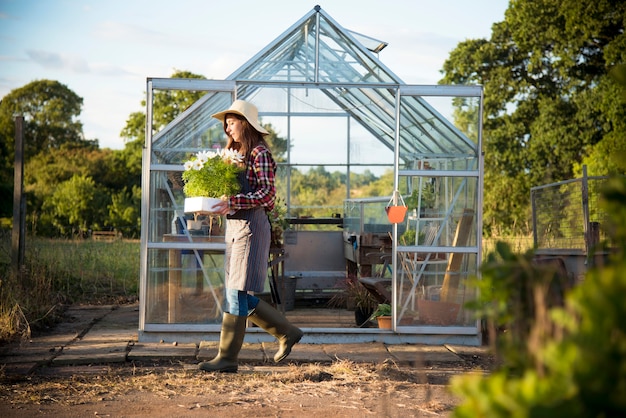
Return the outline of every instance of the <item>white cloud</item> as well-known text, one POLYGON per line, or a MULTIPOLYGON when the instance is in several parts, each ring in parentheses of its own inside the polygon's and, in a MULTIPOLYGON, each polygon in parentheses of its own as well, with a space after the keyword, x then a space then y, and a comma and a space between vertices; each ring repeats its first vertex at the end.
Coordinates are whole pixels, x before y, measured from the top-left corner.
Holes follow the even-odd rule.
POLYGON ((55 53, 39 50, 27 50, 26 55, 34 62, 46 69, 65 70, 77 73, 86 73, 90 71, 87 62, 81 57, 55 53))
POLYGON ((169 43, 170 38, 166 34, 156 30, 146 28, 136 25, 126 24, 121 22, 111 21, 105 21, 100 23, 94 28, 93 33, 94 37, 100 40, 107 41, 114 41, 140 43, 154 44, 161 45, 169 43))

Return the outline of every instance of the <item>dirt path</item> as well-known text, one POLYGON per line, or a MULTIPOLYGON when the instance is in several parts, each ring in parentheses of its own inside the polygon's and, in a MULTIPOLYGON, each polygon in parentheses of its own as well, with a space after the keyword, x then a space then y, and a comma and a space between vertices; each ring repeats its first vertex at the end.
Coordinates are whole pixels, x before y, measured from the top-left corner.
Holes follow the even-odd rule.
POLYGON ((448 392, 446 385, 428 383, 428 372, 399 368, 394 365, 372 365, 339 362, 328 365, 295 365, 283 367, 244 366, 238 374, 207 374, 196 371, 192 365, 151 366, 141 365, 134 367, 87 366, 57 370, 49 376, 43 375, 27 377, 20 381, 4 382, 2 386, 0 413, 2 417, 42 416, 74 417, 97 416, 124 417, 169 417, 202 416, 241 418, 250 416, 265 417, 337 417, 378 416, 390 417, 449 416, 457 400, 448 392))
MULTIPOLYGON (((276 366, 242 364, 238 374, 210 374, 197 371, 194 364, 136 364, 56 367, 42 370, 36 375, 4 380, 0 386, 0 417, 48 416, 71 417, 101 416, 116 417, 186 417, 201 416, 243 418, 251 415, 259 417, 350 417, 373 416, 396 417, 449 417, 457 401, 449 391, 448 380, 459 373, 459 368, 449 369, 400 367, 394 364, 370 364, 339 361, 329 364, 308 364, 276 366)), ((489 359, 476 359, 475 366, 484 360, 482 367, 488 366, 489 359)))
MULTIPOLYGON (((182 417, 204 416, 238 418, 249 417, 353 417, 372 416, 395 417, 450 416, 457 400, 448 390, 449 378, 464 372, 483 372, 491 369, 493 359, 476 350, 477 354, 459 355, 459 363, 399 364, 386 360, 382 363, 363 363, 344 360, 322 363, 298 363, 277 365, 265 363, 243 362, 238 374, 211 374, 198 371, 194 360, 161 360, 149 362, 126 361, 119 363, 55 366, 41 366, 27 374, 6 374, 4 365, 0 365, 0 417, 27 417, 34 416, 69 417, 105 416, 110 417, 182 417)), ((101 307, 80 307, 68 311, 68 321, 57 326, 42 340, 67 341, 81 337, 112 309, 101 307)), ((115 311, 119 315, 113 325, 119 325, 120 319, 133 314, 115 311)), ((47 347, 35 338, 31 345, 47 347)))

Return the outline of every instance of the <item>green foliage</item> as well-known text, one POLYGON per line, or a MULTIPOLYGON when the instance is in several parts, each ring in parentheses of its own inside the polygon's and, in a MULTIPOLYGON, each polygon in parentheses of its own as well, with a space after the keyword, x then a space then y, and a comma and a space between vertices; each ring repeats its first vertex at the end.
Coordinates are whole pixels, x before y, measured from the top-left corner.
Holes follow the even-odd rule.
POLYGON ((370 318, 372 320, 380 316, 391 316, 392 314, 391 305, 386 303, 382 303, 384 304, 378 304, 377 308, 376 309, 373 313, 370 318))
POLYGON ((414 188, 410 196, 405 199, 405 203, 409 210, 417 209, 418 203, 421 209, 427 208, 431 208, 435 203, 436 198, 434 190, 434 185, 430 182, 426 182, 422 187, 421 194, 419 188, 414 188))
POLYGON ((24 145, 24 152, 27 159, 45 149, 56 148, 66 143, 85 143, 82 132, 82 124, 76 120, 81 111, 83 100, 67 87, 57 81, 45 80, 38 80, 12 91, 1 100, 0 107, 0 134, 3 143, 7 145, 9 153, 2 155, 12 163, 13 153, 15 119, 14 115, 19 114, 24 116, 24 135, 26 139, 24 145))
POLYGON ((53 217, 52 223, 57 227, 62 234, 68 236, 76 234, 86 236, 88 229, 101 229, 101 225, 97 223, 98 218, 103 220, 104 210, 107 206, 107 196, 103 196, 100 192, 98 187, 91 177, 75 175, 68 180, 58 185, 50 198, 43 204, 43 209, 48 211, 53 217))
POLYGON ((453 414, 457 417, 474 417, 478 416, 509 417, 513 416, 526 417, 540 416, 551 417, 596 417, 623 416, 626 411, 626 328, 623 319, 626 314, 626 306, 623 301, 626 284, 623 273, 626 263, 622 263, 589 273, 584 282, 569 295, 567 309, 553 309, 552 314, 554 327, 564 333, 564 337, 547 341, 534 354, 540 362, 539 367, 528 367, 519 375, 512 376, 503 369, 486 378, 476 375, 461 376, 452 380, 452 391, 464 398, 453 414))
POLYGON ((567 293, 564 305, 542 310, 539 302, 546 292, 545 282, 535 276, 520 277, 530 270, 528 255, 514 255, 504 246, 498 247, 499 263, 492 256, 483 268, 483 282, 480 286, 482 303, 477 304, 478 312, 496 322, 507 326, 507 333, 498 335, 502 366, 488 377, 477 375, 465 375, 452 378, 451 390, 462 398, 454 413, 454 417, 603 417, 624 416, 626 412, 626 344, 626 306, 623 302, 623 296, 626 292, 626 246, 626 205, 626 178, 611 180, 604 194, 605 207, 613 219, 612 240, 617 243, 618 252, 611 258, 609 265, 589 270, 583 282, 567 293), (526 293, 532 297, 533 309, 525 312, 510 306, 516 304, 516 296, 526 293), (526 292, 512 290, 507 287, 526 288, 526 292), (520 279, 530 286, 520 286, 520 279), (521 318, 522 326, 514 326, 521 318))
POLYGON ((263 124, 263 127, 270 133, 263 138, 267 143, 271 151, 272 155, 274 159, 277 163, 285 162, 288 148, 287 139, 278 135, 274 128, 271 124, 263 124))
POLYGON ((268 217, 270 222, 271 232, 271 245, 282 246, 283 242, 283 233, 291 226, 286 218, 287 214, 287 207, 286 203, 282 197, 277 197, 274 203, 274 207, 271 212, 268 213, 268 217))
POLYGON ((582 164, 587 166, 588 175, 612 175, 626 172, 626 141, 624 141, 624 133, 626 129, 626 64, 614 66, 609 73, 610 78, 603 81, 598 87, 603 89, 607 93, 603 96, 604 102, 595 104, 599 107, 613 109, 607 121, 611 123, 613 129, 606 134, 595 146, 588 151, 580 164, 575 164, 575 171, 580 177, 582 173, 582 164))
POLYGON ((121 233, 125 237, 137 238, 140 234, 141 226, 140 217, 141 195, 141 189, 133 185, 132 190, 124 189, 116 193, 111 196, 111 203, 108 207, 109 213, 106 223, 107 226, 114 228, 121 233))
MULTIPOLYGON (((0 186, 11 191, 13 184, 13 175, 15 143, 15 114, 23 116, 24 157, 25 162, 39 153, 60 147, 65 144, 73 144, 83 146, 97 146, 97 142, 84 140, 82 130, 82 124, 76 119, 81 112, 82 104, 82 99, 64 85, 56 81, 46 80, 38 80, 30 83, 20 88, 13 90, 0 100, 0 186)), ((11 207, 3 204, 1 214, 9 215, 11 207)))
MULTIPOLYGON (((175 90, 161 90, 154 93, 153 102, 153 106, 152 125, 155 133, 162 129, 190 106, 202 97, 207 92, 201 91, 175 90)), ((134 112, 128 118, 125 126, 119 135, 128 142, 138 141, 142 144, 145 143, 146 116, 144 112, 134 112)), ((170 78, 199 79, 206 79, 206 77, 186 71, 176 70, 170 78)), ((146 108, 146 102, 144 98, 141 103, 142 108, 146 108)))
MULTIPOLYGON (((204 163, 202 169, 197 170, 193 168, 187 169, 183 172, 182 177, 184 181, 184 192, 187 197, 206 197, 219 198, 225 195, 228 196, 233 195, 239 192, 240 188, 237 178, 238 173, 243 170, 239 166, 225 162, 218 153, 204 163)), ((197 157, 192 157, 191 161, 195 161, 197 157)))
POLYGON ((622 63, 614 66, 610 71, 610 75, 616 83, 618 83, 622 88, 620 96, 621 96, 623 102, 626 103, 626 64, 622 63))
POLYGON ((399 241, 401 245, 415 245, 416 241, 416 230, 411 228, 407 228, 402 234, 400 237, 399 241))
POLYGON ((534 358, 528 347, 530 343, 529 338, 530 331, 535 323, 543 320, 542 312, 549 302, 549 289, 558 291, 566 287, 568 283, 563 283, 556 270, 540 266, 532 262, 534 251, 519 254, 512 252, 509 245, 498 241, 494 252, 488 254, 481 268, 481 279, 470 282, 479 290, 479 297, 474 301, 468 303, 467 307, 475 311, 478 316, 487 320, 490 341, 495 342, 495 352, 503 361, 508 372, 518 374, 527 367, 534 365, 534 358), (505 333, 497 334, 505 328, 505 333))
MULTIPOLYGON (((393 189, 393 170, 388 170, 378 178, 373 177, 371 173, 365 172, 362 178, 357 178, 356 185, 351 191, 351 198, 387 196, 391 196, 393 189)), ((356 182, 351 179, 351 185, 356 182)))
POLYGON ((99 229, 105 226, 115 228, 123 232, 127 237, 138 236, 140 196, 136 199, 119 199, 128 190, 140 191, 141 173, 141 161, 136 162, 132 156, 133 152, 128 150, 133 145, 128 143, 125 150, 98 149, 97 147, 65 144, 58 148, 41 153, 28 160, 25 169, 25 190, 27 194, 28 219, 33 231, 43 235, 56 236, 69 233, 66 211, 57 211, 52 203, 53 197, 60 185, 75 176, 91 177, 99 192, 94 200, 91 195, 75 195, 77 206, 89 206, 95 217, 91 222, 90 228, 99 229), (115 212, 129 214, 134 213, 137 217, 131 222, 127 219, 119 225, 115 223, 115 216, 111 218, 107 216, 106 206, 115 199, 115 212), (83 198, 91 199, 85 202, 79 200, 83 198), (132 206, 120 207, 125 203, 132 206), (58 225, 66 225, 59 230, 58 225))

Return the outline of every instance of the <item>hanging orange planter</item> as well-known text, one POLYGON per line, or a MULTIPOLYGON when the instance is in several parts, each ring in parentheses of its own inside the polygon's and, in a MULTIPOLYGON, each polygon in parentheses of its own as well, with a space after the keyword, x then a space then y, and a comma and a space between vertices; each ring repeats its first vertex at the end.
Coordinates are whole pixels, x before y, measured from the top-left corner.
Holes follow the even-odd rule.
POLYGON ((407 210, 407 206, 387 206, 385 209, 390 223, 402 223, 406 214, 407 210))
POLYGON ((390 222, 395 224, 403 222, 407 212, 407 208, 400 193, 395 191, 393 196, 388 204, 385 208, 388 218, 390 222), (398 195, 399 199, 395 197, 398 195))

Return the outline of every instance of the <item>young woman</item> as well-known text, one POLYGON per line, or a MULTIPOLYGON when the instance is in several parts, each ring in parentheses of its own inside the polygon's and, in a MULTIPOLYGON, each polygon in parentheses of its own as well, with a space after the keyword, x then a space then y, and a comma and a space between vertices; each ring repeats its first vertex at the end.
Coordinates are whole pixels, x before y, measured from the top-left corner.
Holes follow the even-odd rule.
POLYGON ((240 176, 241 191, 213 207, 214 211, 226 216, 225 282, 228 310, 223 316, 218 355, 213 359, 199 364, 199 369, 206 371, 236 372, 238 368, 238 357, 244 338, 247 318, 279 340, 279 349, 273 358, 276 363, 287 357, 293 346, 303 337, 303 332, 292 324, 278 310, 250 293, 262 292, 267 274, 271 232, 267 213, 273 209, 275 198, 275 178, 276 164, 263 137, 269 133, 258 123, 258 110, 252 103, 237 99, 228 109, 211 116, 222 121, 228 139, 226 148, 235 150, 244 156, 245 169, 240 176))

